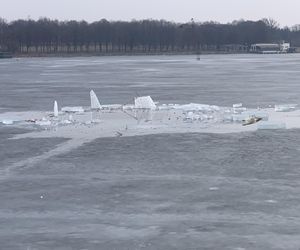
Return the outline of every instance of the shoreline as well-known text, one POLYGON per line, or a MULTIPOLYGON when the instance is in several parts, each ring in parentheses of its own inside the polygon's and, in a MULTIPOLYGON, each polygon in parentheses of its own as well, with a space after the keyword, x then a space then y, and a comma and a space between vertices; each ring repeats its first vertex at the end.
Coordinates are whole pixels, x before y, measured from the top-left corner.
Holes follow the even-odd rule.
MULTIPOLYGON (((112 53, 34 53, 30 54, 24 53, 12 54, 12 58, 62 58, 83 57, 104 57, 125 56, 196 56, 194 57, 205 55, 243 55, 252 54, 253 56, 253 53, 245 52, 228 52, 220 51, 222 52, 215 51, 209 52, 211 51, 207 51, 205 52, 201 52, 201 54, 198 54, 194 52, 165 52, 145 53, 141 52, 135 53, 118 53, 120 52, 112 53)), ((298 53, 294 53, 292 54, 296 54, 298 53)))

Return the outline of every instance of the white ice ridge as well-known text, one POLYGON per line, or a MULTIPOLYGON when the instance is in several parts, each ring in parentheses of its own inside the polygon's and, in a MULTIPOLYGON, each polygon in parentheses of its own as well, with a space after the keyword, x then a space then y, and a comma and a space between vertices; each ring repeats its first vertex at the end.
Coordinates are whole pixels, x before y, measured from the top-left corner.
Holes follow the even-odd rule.
MULTIPOLYGON (((72 139, 67 143, 59 146, 54 150, 41 157, 36 157, 36 161, 43 160, 48 157, 65 152, 86 143, 98 138, 109 137, 134 136, 167 133, 231 133, 244 132, 268 129, 283 129, 300 128, 300 110, 296 109, 292 109, 287 112, 276 112, 274 108, 256 109, 248 109, 239 104, 229 107, 223 107, 211 105, 193 103, 180 105, 181 104, 167 104, 157 105, 150 96, 139 97, 135 98, 134 104, 122 105, 123 104, 104 105, 100 105, 101 115, 91 107, 99 107, 94 95, 91 90, 91 98, 95 101, 89 108, 79 107, 64 107, 58 114, 58 109, 54 108, 54 112, 24 112, 4 113, 0 114, 0 123, 6 126, 31 127, 37 127, 41 129, 25 134, 17 135, 14 139, 23 138, 42 138, 59 137, 72 139)), ((33 164, 24 161, 22 164, 33 164)))
POLYGON ((91 108, 92 110, 94 109, 98 110, 96 109, 100 110, 101 108, 101 106, 97 96, 93 90, 91 90, 90 93, 91 108))

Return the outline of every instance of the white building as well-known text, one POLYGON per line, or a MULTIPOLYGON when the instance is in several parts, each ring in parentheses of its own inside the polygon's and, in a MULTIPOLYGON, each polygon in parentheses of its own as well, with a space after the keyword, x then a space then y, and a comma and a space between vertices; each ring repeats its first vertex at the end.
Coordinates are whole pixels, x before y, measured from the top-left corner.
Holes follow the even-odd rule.
POLYGON ((286 43, 284 42, 280 44, 280 51, 283 53, 288 53, 290 49, 290 43, 286 43))
POLYGON ((250 48, 250 52, 252 53, 267 54, 273 54, 284 53, 288 53, 290 49, 290 43, 286 43, 284 42, 279 44, 273 43, 264 43, 252 44, 250 48))

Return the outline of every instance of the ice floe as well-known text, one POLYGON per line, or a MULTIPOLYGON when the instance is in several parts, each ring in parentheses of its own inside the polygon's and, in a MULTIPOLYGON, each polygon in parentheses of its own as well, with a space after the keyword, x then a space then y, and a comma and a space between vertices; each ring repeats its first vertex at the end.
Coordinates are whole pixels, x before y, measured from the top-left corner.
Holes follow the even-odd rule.
POLYGON ((23 136, 46 137, 54 137, 79 138, 90 140, 101 137, 113 137, 120 133, 124 136, 130 136, 163 133, 229 133, 273 129, 281 129, 300 128, 300 110, 296 110, 296 104, 277 105, 276 109, 270 108, 248 109, 241 103, 233 104, 232 107, 223 107, 198 103, 180 104, 159 104, 153 101, 152 97, 148 96, 135 97, 133 104, 112 104, 106 105, 100 104, 99 100, 95 92, 91 89, 90 94, 90 107, 75 106, 75 107, 68 106, 64 107, 59 111, 57 101, 54 102, 54 108, 53 112, 32 111, 22 112, 4 113, 0 114, 0 124, 23 127, 36 126, 46 130, 42 131, 34 131, 23 136), (286 110, 289 109, 289 112, 276 112, 279 110, 286 110))

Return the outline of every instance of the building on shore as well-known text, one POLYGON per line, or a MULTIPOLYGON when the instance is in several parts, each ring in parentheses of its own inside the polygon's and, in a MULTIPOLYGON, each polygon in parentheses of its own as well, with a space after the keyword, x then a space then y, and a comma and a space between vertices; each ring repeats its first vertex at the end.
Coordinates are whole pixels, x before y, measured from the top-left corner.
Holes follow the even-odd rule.
POLYGON ((283 42, 281 43, 262 43, 252 44, 250 48, 250 52, 252 53, 265 54, 273 54, 286 53, 290 53, 291 51, 290 52, 291 46, 290 48, 290 43, 283 42))
POLYGON ((0 59, 5 59, 12 58, 12 54, 7 52, 1 52, 0 50, 0 59))

